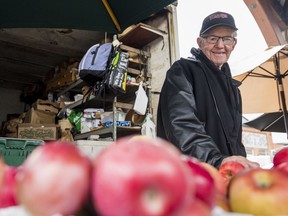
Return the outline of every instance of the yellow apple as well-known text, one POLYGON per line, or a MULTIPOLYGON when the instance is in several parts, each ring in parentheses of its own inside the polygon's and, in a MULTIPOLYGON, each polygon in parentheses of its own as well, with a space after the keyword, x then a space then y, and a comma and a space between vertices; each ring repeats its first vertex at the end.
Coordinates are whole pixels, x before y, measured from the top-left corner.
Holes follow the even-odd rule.
POLYGON ((254 169, 247 170, 236 175, 234 177, 230 182, 228 190, 228 194, 230 207, 232 212, 244 213, 248 214, 252 214, 256 216, 273 215, 288 215, 288 177, 287 173, 281 171, 276 169, 267 169, 258 168, 254 169))
POLYGON ((216 197, 215 205, 219 207, 227 212, 230 212, 231 210, 229 205, 229 201, 227 197, 223 195, 219 194, 216 197))

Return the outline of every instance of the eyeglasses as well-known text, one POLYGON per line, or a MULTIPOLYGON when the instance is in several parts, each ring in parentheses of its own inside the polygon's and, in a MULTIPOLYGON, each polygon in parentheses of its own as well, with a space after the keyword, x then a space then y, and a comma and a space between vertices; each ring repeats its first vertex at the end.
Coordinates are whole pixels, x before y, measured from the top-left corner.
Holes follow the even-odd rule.
POLYGON ((219 36, 210 35, 206 36, 200 36, 205 39, 206 39, 207 42, 211 44, 216 44, 219 40, 221 38, 223 42, 224 45, 233 45, 235 42, 235 38, 231 36, 227 36, 221 37, 219 36))

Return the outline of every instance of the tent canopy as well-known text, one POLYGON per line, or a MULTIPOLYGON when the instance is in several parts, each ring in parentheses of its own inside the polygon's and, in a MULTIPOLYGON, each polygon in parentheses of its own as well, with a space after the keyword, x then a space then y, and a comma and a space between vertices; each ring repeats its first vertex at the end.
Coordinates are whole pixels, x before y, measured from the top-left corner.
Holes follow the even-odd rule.
POLYGON ((151 15, 152 14, 159 11, 171 3, 175 2, 175 0, 147 0, 143 1, 125 0, 87 0, 83 1, 77 0, 72 1, 64 0, 52 0, 48 1, 30 0, 11 0, 7 1, 2 1, 0 9, 0 28, 66 28, 86 30, 93 30, 114 33, 121 32, 130 25, 135 24, 151 15))

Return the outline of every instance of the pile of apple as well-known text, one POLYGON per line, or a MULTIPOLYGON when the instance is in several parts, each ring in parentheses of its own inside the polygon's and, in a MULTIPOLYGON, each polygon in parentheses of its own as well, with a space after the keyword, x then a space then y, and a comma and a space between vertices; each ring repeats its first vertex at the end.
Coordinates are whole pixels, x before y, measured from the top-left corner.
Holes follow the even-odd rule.
POLYGON ((65 142, 48 142, 41 146, 37 147, 19 167, 11 167, 0 160, 0 208, 21 205, 33 216, 45 216, 60 215, 64 216, 79 215, 123 216, 213 216, 213 209, 217 206, 227 211, 264 215, 288 214, 288 192, 288 168, 282 164, 288 164, 288 148, 276 154, 274 158, 274 167, 268 170, 260 169, 246 170, 242 165, 235 162, 229 162, 222 164, 219 170, 208 164, 191 157, 183 155, 171 144, 161 139, 152 139, 142 136, 136 136, 118 139, 115 144, 108 147, 92 159, 83 154, 74 144, 65 142))

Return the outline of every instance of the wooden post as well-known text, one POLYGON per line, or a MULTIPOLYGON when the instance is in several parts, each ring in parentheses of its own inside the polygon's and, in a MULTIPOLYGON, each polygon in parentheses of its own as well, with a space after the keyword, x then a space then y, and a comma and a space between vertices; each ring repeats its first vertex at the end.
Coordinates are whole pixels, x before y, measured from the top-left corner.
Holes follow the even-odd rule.
POLYGON ((278 17, 277 19, 277 12, 273 9, 271 1, 255 0, 244 0, 245 3, 252 14, 260 29, 263 35, 268 46, 274 46, 284 44, 286 43, 286 40, 280 28, 280 23, 281 19, 278 17))

